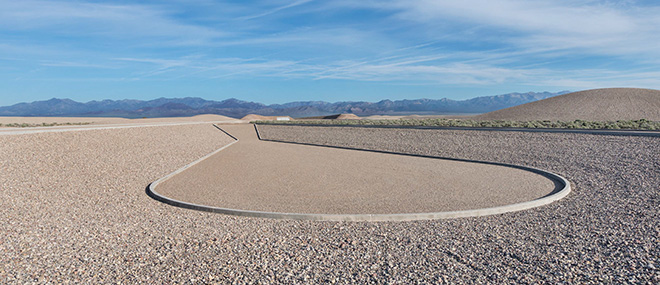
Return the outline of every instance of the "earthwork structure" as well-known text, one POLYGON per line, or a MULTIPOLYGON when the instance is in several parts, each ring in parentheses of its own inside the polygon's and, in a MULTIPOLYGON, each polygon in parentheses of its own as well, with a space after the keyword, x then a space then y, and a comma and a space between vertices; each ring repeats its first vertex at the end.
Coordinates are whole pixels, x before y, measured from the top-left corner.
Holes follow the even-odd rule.
POLYGON ((151 184, 147 192, 157 200, 180 207, 234 215, 286 219, 375 221, 435 219, 489 215, 522 210, 547 204, 567 196, 571 185, 563 177, 538 169, 515 165, 468 160, 448 159, 434 157, 285 143, 259 140, 257 126, 243 124, 239 125, 224 125, 217 127, 236 141, 151 184))
MULTIPOLYGON (((75 119, 92 125, 35 128, 0 128, 0 232, 0 283, 184 283, 404 283, 460 284, 465 283, 630 283, 653 284, 660 282, 660 255, 659 168, 659 136, 608 133, 496 131, 443 129, 328 127, 277 125, 259 126, 260 142, 252 126, 224 126, 237 121, 207 116, 198 118, 121 120, 101 124, 95 119, 75 119), (571 193, 558 201, 530 209, 487 216, 429 220, 372 222, 321 221, 246 217, 191 210, 162 203, 144 194, 148 185, 209 154, 217 152, 154 188, 181 200, 226 207, 223 201, 187 199, 181 189, 204 190, 196 187, 197 178, 218 182, 216 191, 227 191, 229 172, 216 170, 211 178, 198 172, 186 187, 168 187, 196 171, 196 165, 217 161, 251 141, 264 158, 268 149, 283 155, 295 147, 305 154, 347 152, 370 158, 358 161, 325 159, 324 155, 281 158, 258 165, 232 161, 234 167, 245 170, 236 180, 257 185, 264 180, 275 179, 273 185, 294 185, 296 175, 276 181, 276 175, 284 173, 314 173, 322 170, 349 176, 379 168, 393 175, 418 173, 405 168, 391 169, 390 160, 445 168, 439 157, 461 159, 449 163, 472 165, 466 161, 484 161, 538 168, 561 175, 570 181, 571 193), (287 161, 302 161, 314 160, 309 169, 289 168, 287 161), (213 126, 212 122, 241 140, 237 141, 213 126), (413 154, 406 159, 389 153, 413 154), (349 149, 369 149, 369 153, 349 149)), ((283 193, 287 196, 242 201, 235 196, 236 207, 253 210, 309 213, 374 213, 335 209, 322 212, 318 205, 305 210, 295 199, 309 198, 283 193), (290 209, 258 207, 287 197, 290 209)), ((514 172, 531 182, 545 184, 552 179, 521 169, 495 164, 481 166, 497 173, 514 172)), ((490 208, 540 200, 557 187, 549 184, 523 199, 478 206, 490 208)), ((405 189, 442 189, 451 184, 431 179, 417 179, 395 186, 405 189)), ((420 211, 405 211, 405 204, 391 203, 376 214, 413 214, 420 211)), ((413 199, 421 206, 434 206, 423 211, 453 211, 439 203, 413 199)), ((338 181, 355 188, 354 178, 338 181)), ((525 192, 525 184, 512 184, 516 191, 525 192)), ((353 199, 362 193, 342 192, 353 199)), ((424 197, 423 191, 408 195, 415 198, 424 197)), ((51 122, 38 117, 32 123, 51 122)), ((498 176, 492 185, 503 185, 498 176)), ((392 182, 388 176, 377 183, 392 182)), ((324 201, 317 195, 311 201, 324 201)), ((60 123, 62 118, 49 118, 60 123)))

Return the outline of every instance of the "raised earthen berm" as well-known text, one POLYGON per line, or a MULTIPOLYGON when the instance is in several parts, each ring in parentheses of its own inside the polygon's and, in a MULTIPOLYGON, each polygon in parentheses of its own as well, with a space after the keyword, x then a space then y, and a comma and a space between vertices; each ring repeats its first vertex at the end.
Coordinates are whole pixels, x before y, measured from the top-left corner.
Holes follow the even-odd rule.
POLYGON ((253 121, 259 121, 278 120, 291 120, 293 119, 289 116, 266 116, 253 114, 249 114, 239 119, 246 122, 253 121))
POLYGON ((603 89, 594 89, 566 94, 517 106, 499 110, 472 117, 477 120, 501 120, 524 121, 540 120, 567 121, 581 120, 590 121, 607 121, 647 119, 653 121, 660 121, 660 90, 632 88, 605 88, 603 89))

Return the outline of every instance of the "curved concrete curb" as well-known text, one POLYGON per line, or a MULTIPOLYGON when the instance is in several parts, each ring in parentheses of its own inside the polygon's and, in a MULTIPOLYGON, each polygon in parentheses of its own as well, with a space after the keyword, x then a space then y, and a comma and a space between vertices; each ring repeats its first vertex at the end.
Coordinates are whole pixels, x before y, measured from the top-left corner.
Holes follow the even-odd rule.
MULTIPOLYGON (((484 161, 468 160, 417 155, 411 156, 417 156, 458 161, 489 164, 515 168, 530 171, 545 176, 558 185, 553 192, 543 197, 530 201, 502 206, 487 208, 444 212, 422 213, 388 214, 319 214, 285 213, 243 210, 209 206, 186 202, 167 197, 156 192, 155 188, 161 183, 215 154, 238 142, 238 139, 230 135, 214 123, 215 127, 232 137, 235 141, 167 175, 148 185, 146 191, 148 195, 154 199, 170 205, 190 209, 238 216, 283 219, 307 220, 342 221, 402 221, 425 220, 485 216, 525 210, 549 204, 568 195, 571 189, 570 184, 564 177, 541 169, 517 165, 484 161)), ((406 154, 380 151, 374 152, 403 155, 411 155, 406 154)), ((256 125, 254 125, 258 138, 263 141, 256 125)), ((353 150, 370 151, 374 150, 352 149, 353 150)))

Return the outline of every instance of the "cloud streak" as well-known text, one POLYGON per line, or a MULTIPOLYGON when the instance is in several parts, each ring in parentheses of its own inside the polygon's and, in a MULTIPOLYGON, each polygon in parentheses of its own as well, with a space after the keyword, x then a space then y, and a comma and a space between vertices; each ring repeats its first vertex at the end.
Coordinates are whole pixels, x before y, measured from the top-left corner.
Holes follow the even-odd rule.
POLYGON ((91 37, 111 39, 128 39, 152 42, 164 42, 184 44, 196 44, 207 43, 227 35, 226 32, 203 26, 180 22, 175 20, 167 9, 152 6, 119 4, 86 3, 55 1, 10 1, 0 0, 0 27, 5 30, 11 30, 16 32, 47 31, 54 36, 64 36, 78 38, 87 38, 91 37))
MULTIPOLYGON (((409 1, 395 1, 392 6, 399 9, 398 16, 403 19, 431 25, 450 20, 458 24, 478 27, 485 33, 499 32, 502 41, 519 48, 537 48, 541 46, 556 50, 573 49, 581 49, 586 53, 592 52, 616 55, 624 55, 634 52, 642 52, 656 55, 660 54, 658 35, 660 31, 660 7, 655 6, 647 7, 626 6, 622 7, 603 1, 550 1, 546 0, 536 1, 508 0, 491 1, 483 0, 449 1, 413 0, 409 1)), ((481 36, 478 32, 475 36, 481 36)))
POLYGON ((531 82, 535 85, 544 86, 558 86, 574 88, 595 88, 599 86, 625 86, 656 85, 660 84, 660 71, 632 70, 624 74, 605 69, 585 68, 570 70, 556 70, 544 68, 509 68, 479 63, 451 62, 437 63, 436 60, 443 60, 445 56, 414 57, 387 58, 356 62, 350 61, 332 62, 328 64, 280 60, 232 58, 214 59, 199 58, 193 61, 187 61, 151 59, 120 59, 150 64, 157 67, 144 74, 166 71, 172 73, 175 78, 184 78, 193 76, 197 78, 229 80, 249 76, 255 78, 279 78, 285 80, 352 80, 393 84, 451 85, 460 86, 471 85, 486 86, 502 84, 520 84, 520 82, 531 82))
POLYGON ((311 2, 313 0, 299 0, 291 3, 274 8, 270 10, 253 15, 249 16, 239 17, 238 20, 250 20, 259 18, 271 15, 281 11, 287 9, 295 7, 311 2))
MULTIPOLYGON (((168 86, 172 89, 198 88, 194 82, 217 82, 216 88, 250 81, 246 89, 262 86, 264 95, 287 96, 285 89, 310 88, 297 93, 315 94, 314 86, 341 84, 368 86, 372 93, 387 92, 392 84, 434 86, 439 90, 456 86, 480 89, 530 88, 512 91, 576 90, 596 87, 625 86, 660 88, 660 16, 660 5, 644 1, 616 2, 601 0, 570 1, 476 0, 454 1, 443 0, 317 1, 308 0, 240 2, 171 0, 136 4, 128 2, 42 0, 0 1, 0 53, 4 59, 0 74, 0 84, 7 86, 15 77, 26 83, 30 80, 120 81, 128 79, 141 85, 139 91, 168 86)), ((12 94, 24 92, 20 85, 13 85, 12 94)), ((57 89, 45 86, 38 94, 57 89)), ((412 98, 429 95, 411 93, 412 98)))

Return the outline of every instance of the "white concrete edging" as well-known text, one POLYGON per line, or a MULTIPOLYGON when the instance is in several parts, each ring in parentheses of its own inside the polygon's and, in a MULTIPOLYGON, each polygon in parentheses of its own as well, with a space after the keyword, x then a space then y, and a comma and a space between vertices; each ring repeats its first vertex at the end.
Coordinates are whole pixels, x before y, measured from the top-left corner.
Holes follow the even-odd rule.
MULTIPOLYGON (((315 214, 271 212, 244 210, 209 206, 181 201, 159 194, 155 189, 161 183, 217 153, 239 141, 214 123, 215 127, 236 140, 222 147, 150 184, 147 188, 147 194, 157 200, 174 206, 202 211, 238 216, 283 219, 304 220, 343 221, 403 221, 426 220, 485 216, 520 211, 546 205, 561 199, 568 195, 571 190, 569 181, 560 175, 540 169, 512 164, 496 163, 497 165, 530 171, 544 176, 563 185, 561 189, 543 197, 530 201, 488 208, 441 212, 423 213, 381 214, 315 214)), ((486 161, 463 160, 468 162, 494 164, 486 161)), ((255 126, 258 135, 258 130, 255 126)))

